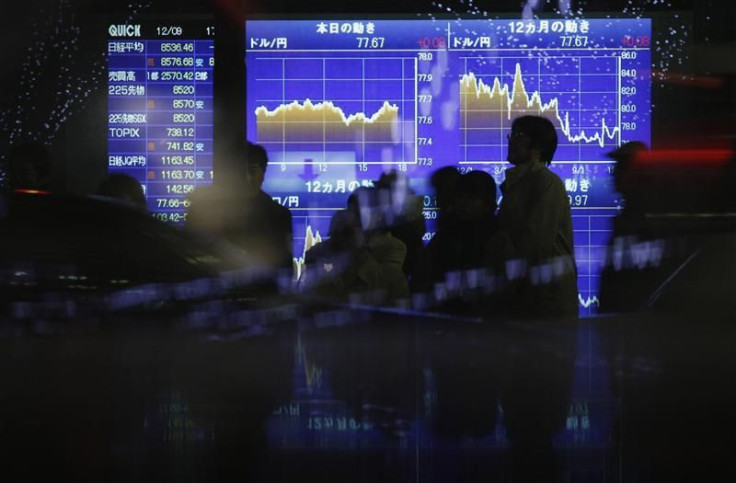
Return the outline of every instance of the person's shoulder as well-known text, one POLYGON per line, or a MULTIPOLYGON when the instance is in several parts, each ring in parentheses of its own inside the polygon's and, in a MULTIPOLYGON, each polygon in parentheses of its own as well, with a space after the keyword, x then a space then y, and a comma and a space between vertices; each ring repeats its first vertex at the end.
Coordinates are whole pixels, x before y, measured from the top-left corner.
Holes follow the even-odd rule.
POLYGON ((283 206, 276 201, 272 200, 273 205, 275 214, 283 219, 291 219, 291 211, 287 208, 283 206))
POLYGON ((534 171, 534 172, 531 178, 538 189, 560 189, 564 190, 564 182, 556 173, 551 170, 549 166, 544 166, 534 171))
POLYGON ((331 240, 329 239, 323 242, 318 243, 305 252, 305 258, 308 263, 312 263, 327 257, 331 256, 335 251, 332 246, 331 240))
POLYGON ((389 264, 394 263, 400 266, 404 263, 405 258, 407 254, 407 247, 402 241, 388 233, 373 237, 369 242, 369 249, 378 262, 382 264, 389 264))
POLYGON ((259 192, 259 193, 257 198, 258 202, 269 208, 271 214, 275 216, 286 217, 290 217, 291 215, 290 210, 282 205, 271 196, 263 191, 259 192))
POLYGON ((389 232, 387 232, 374 236, 369 242, 369 246, 378 248, 378 247, 387 249, 392 250, 406 251, 406 244, 398 238, 394 236, 389 232))
POLYGON ((446 235, 444 234, 444 230, 438 230, 432 237, 426 245, 426 249, 428 253, 435 253, 438 248, 444 243, 446 235))

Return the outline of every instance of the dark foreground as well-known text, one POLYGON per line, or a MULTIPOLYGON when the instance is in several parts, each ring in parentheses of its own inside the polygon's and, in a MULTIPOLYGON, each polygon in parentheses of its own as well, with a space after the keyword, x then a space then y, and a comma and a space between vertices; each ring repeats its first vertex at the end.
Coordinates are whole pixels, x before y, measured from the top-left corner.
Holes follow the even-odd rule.
POLYGON ((407 314, 338 309, 308 313, 297 311, 277 323, 255 324, 253 316, 230 317, 231 324, 181 324, 193 316, 148 319, 140 314, 119 314, 87 323, 3 325, 0 407, 0 479, 4 481, 321 481, 370 482, 403 481, 436 482, 465 481, 733 481, 736 471, 730 461, 736 447, 736 333, 731 314, 703 312, 702 316, 643 315, 548 323, 482 323, 407 314))

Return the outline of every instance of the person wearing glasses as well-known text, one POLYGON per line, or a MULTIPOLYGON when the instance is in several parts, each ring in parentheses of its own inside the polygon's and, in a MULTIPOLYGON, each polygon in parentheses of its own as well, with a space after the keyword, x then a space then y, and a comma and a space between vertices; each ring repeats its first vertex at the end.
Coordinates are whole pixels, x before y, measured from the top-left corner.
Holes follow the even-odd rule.
POLYGON ((536 116, 523 116, 514 120, 508 139, 508 161, 514 166, 505 171, 505 181, 501 184, 502 198, 498 214, 498 231, 491 239, 488 245, 489 264, 506 272, 508 283, 507 308, 513 316, 538 318, 576 316, 578 312, 577 270, 575 264, 572 221, 569 201, 563 181, 549 169, 558 143, 555 127, 547 118, 536 116))

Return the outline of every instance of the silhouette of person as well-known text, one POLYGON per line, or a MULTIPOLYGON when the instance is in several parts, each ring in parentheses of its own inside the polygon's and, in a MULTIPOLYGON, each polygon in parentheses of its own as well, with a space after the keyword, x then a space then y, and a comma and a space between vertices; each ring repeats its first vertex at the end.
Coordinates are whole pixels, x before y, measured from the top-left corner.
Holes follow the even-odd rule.
POLYGON ((649 152, 646 144, 639 141, 631 141, 606 154, 616 162, 613 178, 614 187, 623 197, 623 208, 614 219, 611 239, 608 244, 605 263, 601 275, 600 298, 599 309, 600 313, 634 311, 642 308, 653 289, 658 284, 660 275, 656 267, 640 266, 638 262, 639 253, 660 244, 651 239, 657 238, 647 222, 647 215, 661 200, 653 203, 652 199, 658 196, 665 197, 663 187, 666 183, 662 179, 651 184, 653 174, 640 165, 649 152))
POLYGON ((400 240, 392 235, 388 219, 393 213, 391 205, 391 196, 388 189, 374 188, 366 190, 359 201, 361 209, 363 231, 365 236, 366 248, 370 255, 381 265, 383 277, 383 289, 386 294, 386 300, 390 305, 409 298, 409 290, 408 281, 402 269, 407 255, 407 246, 400 240))
POLYGON ((645 190, 637 176, 635 164, 649 151, 647 145, 639 141, 631 141, 608 153, 607 156, 616 161, 613 178, 614 188, 622 195, 624 203, 623 210, 616 219, 614 230, 620 232, 632 230, 636 230, 635 226, 626 227, 625 224, 640 224, 645 210, 645 190))
POLYGON ((661 158, 662 153, 649 152, 643 143, 631 142, 608 154, 616 161, 615 185, 624 197, 624 208, 614 220, 612 236, 607 248, 606 261, 601 274, 600 297, 600 312, 667 311, 680 315, 691 310, 699 312, 706 306, 726 306, 732 294, 722 292, 721 287, 730 285, 724 282, 734 270, 726 263, 732 250, 722 248, 729 243, 723 235, 733 229, 733 221, 717 212, 728 205, 721 191, 728 183, 729 160, 702 165, 697 158, 688 160, 661 158), (727 272, 720 272, 725 265, 727 272))
POLYGON ((430 184, 434 192, 436 201, 436 205, 439 211, 438 224, 438 229, 441 229, 443 222, 451 216, 454 208, 457 184, 461 176, 460 172, 453 166, 445 166, 434 171, 430 178, 430 184))
POLYGON ((246 150, 245 177, 246 186, 244 191, 246 207, 244 219, 236 225, 230 228, 226 228, 226 236, 253 253, 263 258, 266 263, 275 267, 286 268, 291 268, 293 263, 292 246, 292 221, 290 211, 276 202, 266 193, 262 189, 268 162, 268 155, 262 146, 248 142, 246 150))
POLYGON ((337 211, 332 217, 329 232, 329 239, 313 247, 306 254, 306 269, 300 284, 305 290, 325 298, 346 302, 352 300, 362 303, 381 305, 404 305, 409 296, 408 282, 401 269, 406 253, 406 246, 391 234, 384 222, 386 207, 378 202, 380 189, 363 187, 354 191, 348 199, 348 209, 337 211))
POLYGON ((375 186, 379 189, 385 189, 389 193, 390 227, 391 234, 406 245, 407 253, 402 269, 410 284, 410 290, 414 292, 423 288, 425 284, 423 280, 424 274, 423 267, 426 263, 425 251, 423 237, 426 232, 426 223, 423 213, 423 207, 422 198, 416 195, 414 191, 410 188, 406 177, 393 170, 381 175, 375 186))
POLYGON ((430 258, 433 262, 433 281, 441 280, 447 272, 477 268, 483 265, 485 245, 495 231, 496 189, 495 181, 488 173, 481 171, 472 171, 461 176, 458 182, 452 214, 447 217, 435 236, 429 243, 430 258))
POLYGON ((187 228, 206 236, 224 239, 242 250, 253 259, 254 264, 277 269, 291 270, 293 266, 292 245, 292 222, 289 210, 275 202, 262 188, 268 162, 267 153, 262 146, 247 142, 245 146, 237 148, 230 156, 222 158, 219 170, 215 175, 215 185, 199 189, 190 197, 191 205, 188 212, 187 228))
POLYGON ((480 244, 486 241, 495 230, 495 212, 497 207, 496 194, 496 185, 492 176, 484 171, 470 171, 462 176, 458 182, 455 203, 455 212, 457 223, 461 225, 463 229, 472 230, 472 235, 468 233, 464 243, 468 252, 465 256, 464 268, 473 268, 481 266, 482 256, 480 244))
POLYGON ((363 248, 360 252, 356 263, 363 274, 363 278, 367 279, 370 272, 374 281, 368 285, 377 287, 376 294, 377 298, 373 303, 385 303, 391 305, 403 304, 409 299, 409 288, 408 281, 402 270, 407 252, 407 247, 402 241, 392 235, 388 221, 394 214, 389 190, 384 188, 377 188, 359 187, 349 196, 346 211, 351 212, 357 221, 362 231, 363 248))
POLYGON ((121 173, 112 173, 102 183, 97 193, 97 195, 120 200, 142 211, 146 211, 146 201, 144 192, 140 183, 133 177, 129 175, 121 173))
POLYGON ((485 260, 485 247, 496 230, 495 212, 496 208, 496 184, 492 177, 484 171, 472 171, 461 176, 458 182, 452 213, 445 218, 438 231, 428 245, 427 250, 431 268, 431 279, 433 283, 450 282, 448 294, 449 299, 442 304, 440 310, 465 315, 478 314, 478 293, 472 294, 467 282, 469 271, 482 268, 485 260), (454 295, 459 294, 462 301, 454 295))
POLYGON ((8 153, 6 162, 7 168, 7 186, 9 192, 18 190, 47 192, 51 190, 51 153, 42 143, 31 141, 13 145, 8 153))
POLYGON ((361 200, 365 201, 369 195, 368 193, 372 189, 365 186, 360 186, 353 191, 349 196, 347 200, 347 210, 352 212, 356 218, 362 231, 364 224, 363 218, 367 216, 368 211, 364 209, 365 213, 361 213, 361 200))
MULTIPOLYGON (((305 269, 300 280, 301 287, 327 297, 336 298, 347 302, 348 294, 352 291, 363 291, 359 286, 359 275, 354 267, 363 246, 362 228, 354 212, 349 210, 336 211, 331 219, 328 239, 312 247, 305 255, 305 269)), ((363 280, 367 285, 371 280, 363 280)))
POLYGON ((548 169, 557 147, 557 136, 553 123, 544 118, 536 116, 522 116, 513 121, 508 144, 508 161, 515 166, 505 171, 505 180, 501 186, 503 196, 498 215, 498 231, 489 244, 488 255, 491 265, 499 266, 499 262, 515 261, 527 270, 520 271, 525 275, 510 285, 509 309, 514 316, 548 317, 576 315, 578 310, 577 295, 577 272, 575 264, 571 210, 563 181, 548 169))

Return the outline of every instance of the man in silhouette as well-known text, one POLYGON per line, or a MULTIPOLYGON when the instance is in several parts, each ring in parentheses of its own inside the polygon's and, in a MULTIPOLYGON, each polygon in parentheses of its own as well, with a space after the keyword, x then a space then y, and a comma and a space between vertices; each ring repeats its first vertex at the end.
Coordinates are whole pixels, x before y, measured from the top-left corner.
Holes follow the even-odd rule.
POLYGON ((648 154, 648 146, 641 141, 632 141, 623 144, 618 148, 608 153, 608 157, 616 161, 613 179, 615 190, 624 198, 624 209, 617 218, 616 223, 641 223, 645 209, 645 196, 647 192, 647 185, 637 177, 635 164, 648 154))
POLYGON ((495 232, 496 228, 495 212, 497 207, 495 182, 492 176, 484 171, 471 171, 462 175, 457 183, 457 190, 452 211, 444 220, 427 248, 432 284, 446 283, 453 287, 454 295, 448 294, 448 299, 437 308, 442 311, 465 315, 478 315, 483 308, 492 302, 484 293, 481 299, 469 283, 471 275, 483 266, 486 245, 495 232))
POLYGON ((292 248, 292 220, 289 210, 277 203, 262 188, 268 162, 267 153, 262 146, 248 142, 246 148, 243 176, 242 199, 242 210, 237 210, 235 222, 225 227, 225 236, 237 245, 266 265, 276 268, 290 269, 293 263, 292 248))
POLYGON ((292 222, 289 210, 275 202, 262 188, 268 161, 267 153, 262 146, 247 142, 244 147, 239 147, 227 156, 223 157, 216 172, 213 186, 200 188, 190 197, 191 205, 188 211, 187 228, 201 236, 225 240, 242 250, 252 261, 253 265, 288 270, 293 268, 292 243, 292 222))
POLYGON ((433 172, 430 178, 430 184, 434 192, 436 200, 436 205, 439 211, 438 224, 438 229, 440 229, 445 221, 452 218, 452 213, 454 209, 457 189, 457 185, 462 175, 455 166, 445 166, 433 172))
POLYGON ((418 196, 409 186, 408 177, 393 170, 382 174, 375 185, 378 189, 388 193, 389 203, 387 217, 391 235, 405 244, 406 248, 406 256, 402 266, 402 270, 408 280, 411 291, 415 292, 426 290, 425 272, 424 268, 427 262, 423 238, 427 228, 423 212, 422 197, 418 196))
MULTIPOLYGON (((369 276, 376 280, 375 285, 379 286, 382 296, 377 299, 377 303, 385 303, 389 305, 402 305, 409 299, 409 287, 407 279, 402 270, 407 253, 407 248, 405 244, 391 233, 389 218, 393 216, 390 191, 385 188, 357 188, 348 199, 348 210, 357 213, 363 235, 365 252, 377 265, 378 270, 376 276, 369 276)), ((363 271, 365 275, 374 271, 372 263, 363 263, 363 271)))
POLYGON ((498 215, 498 233, 493 236, 489 245, 489 256, 496 266, 507 268, 515 264, 516 268, 511 275, 509 307, 513 315, 535 317, 573 316, 577 314, 577 275, 574 256, 572 221, 568 197, 562 180, 548 169, 557 147, 557 135, 553 124, 545 118, 536 116, 522 116, 513 121, 508 144, 508 160, 514 167, 505 171, 506 180, 501 186, 503 197, 498 215))
POLYGON ((482 267, 485 245, 496 229, 495 215, 496 205, 496 185, 491 175, 483 171, 470 171, 458 180, 452 215, 447 217, 428 246, 430 262, 432 266, 432 282, 442 281, 447 272, 474 269, 482 267))
POLYGON ((606 155, 616 161, 613 179, 614 187, 623 200, 623 208, 613 220, 612 235, 607 247, 606 258, 601 274, 599 313, 636 311, 644 308, 650 295, 666 276, 660 273, 659 262, 652 264, 648 258, 643 258, 644 262, 640 267, 638 259, 641 254, 657 253, 663 242, 647 219, 647 213, 667 198, 662 188, 667 182, 660 182, 662 176, 645 168, 645 161, 649 153, 647 145, 639 141, 629 141, 606 155))

